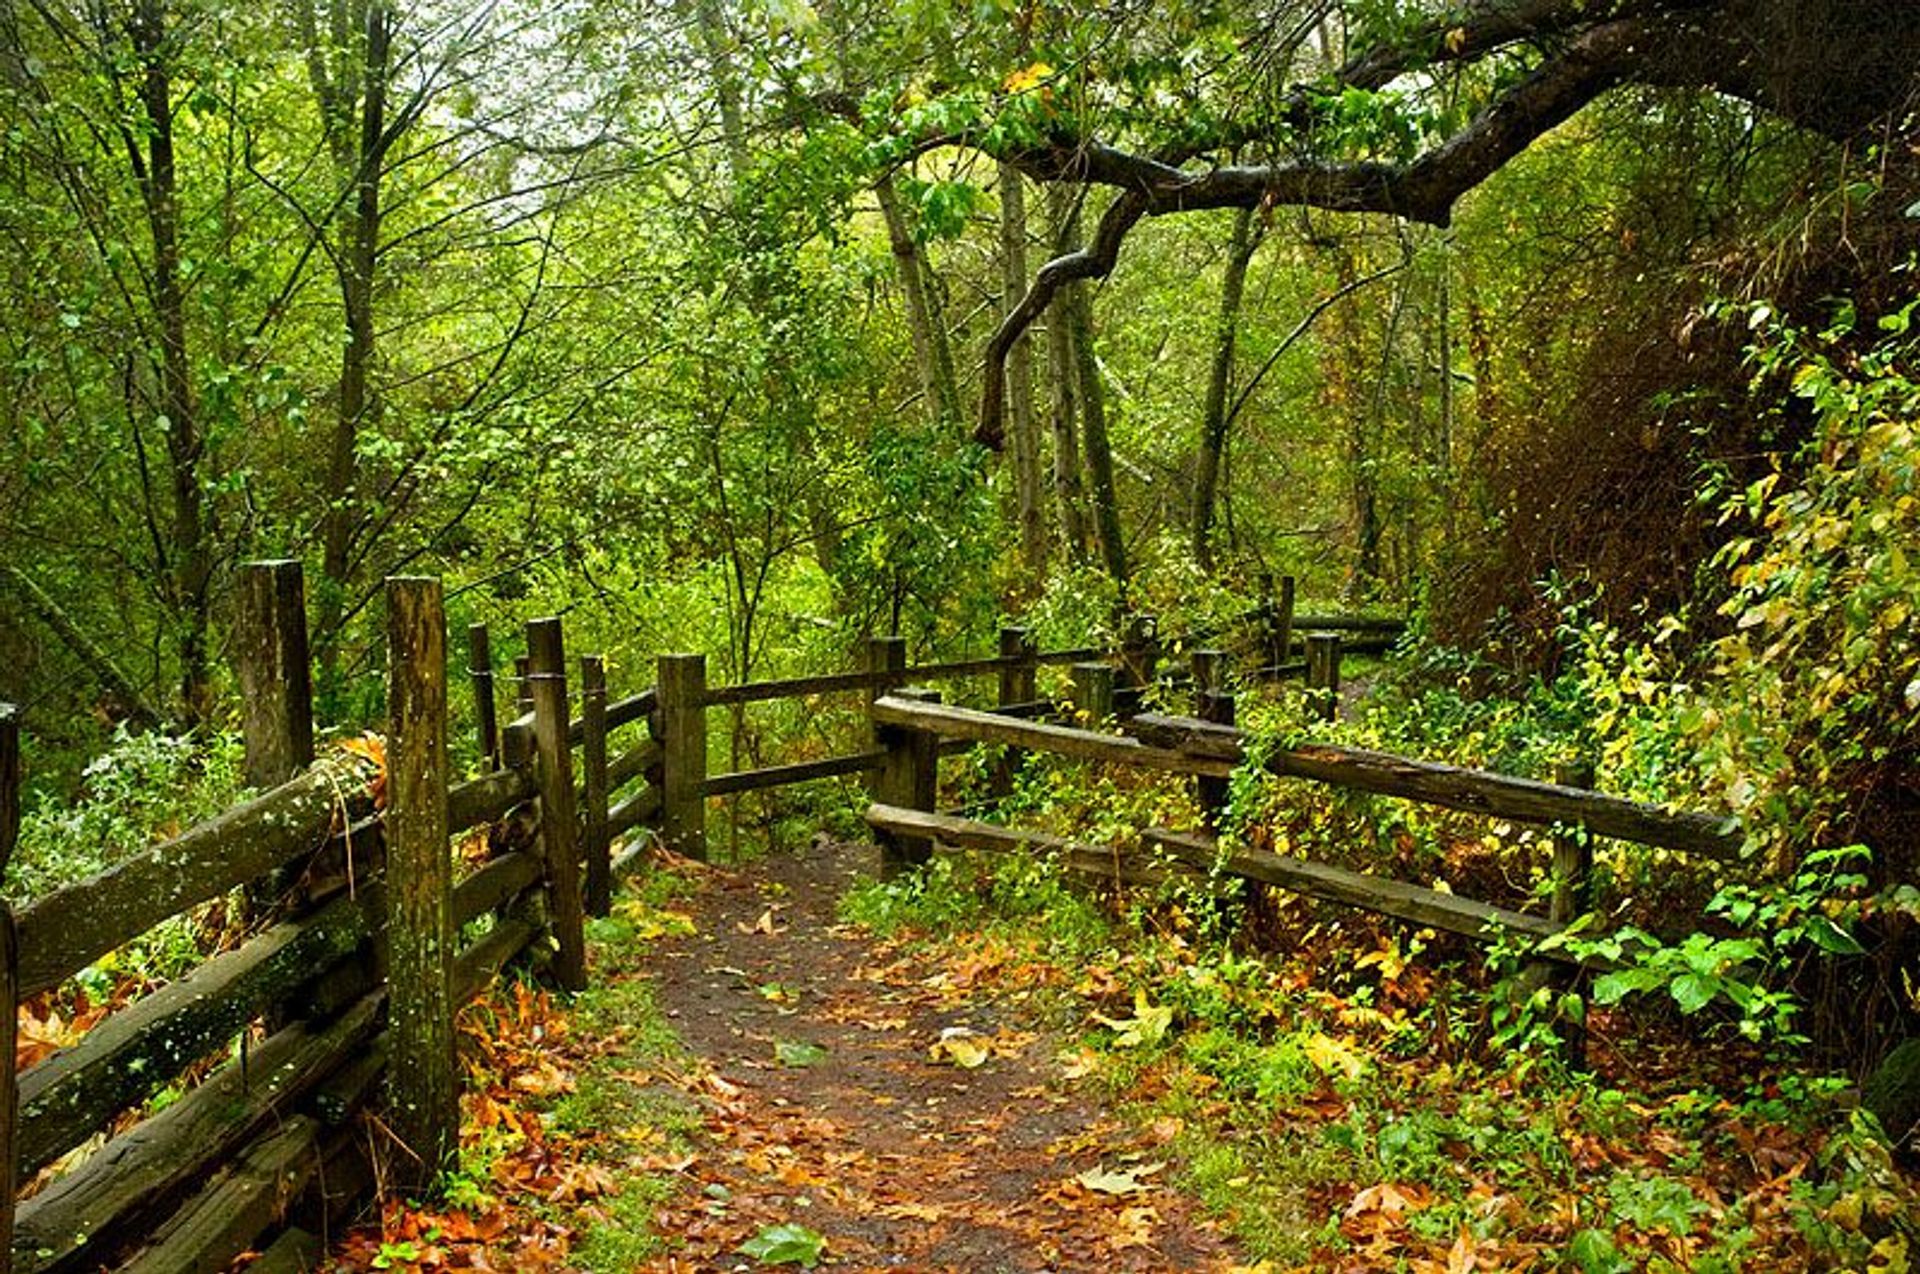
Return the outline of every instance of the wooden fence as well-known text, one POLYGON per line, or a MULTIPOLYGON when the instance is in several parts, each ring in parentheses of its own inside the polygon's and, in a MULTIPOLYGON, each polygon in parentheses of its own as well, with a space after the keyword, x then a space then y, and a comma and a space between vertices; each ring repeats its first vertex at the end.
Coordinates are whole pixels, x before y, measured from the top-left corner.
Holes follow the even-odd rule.
MULTIPOLYGON (((710 799, 836 776, 864 776, 880 810, 931 810, 936 759, 980 739, 1111 758, 1115 752, 1222 780, 1231 759, 1047 724, 1038 670, 1067 666, 1077 713, 1092 720, 1135 711, 1153 686, 1195 685, 1215 720, 1232 720, 1220 651, 1194 651, 1191 674, 1164 675, 1152 620, 1135 621, 1115 654, 1092 648, 1039 652, 1022 629, 1003 629, 994 657, 910 666, 900 638, 874 639, 860 672, 709 687, 702 655, 661 655, 654 685, 612 699, 600 657, 580 657, 574 684, 558 619, 532 621, 516 672, 516 712, 502 725, 489 631, 476 625, 465 636, 481 774, 455 783, 448 765, 448 642, 440 582, 420 577, 387 581, 389 726, 379 767, 339 751, 316 761, 303 586, 298 563, 269 561, 241 568, 234 642, 252 800, 17 910, 0 905, 0 1011, 10 1054, 20 1001, 50 991, 163 921, 244 890, 250 937, 106 1016, 75 1044, 0 1080, 0 1163, 33 1193, 0 1190, 0 1274, 49 1274, 111 1267, 144 1272, 217 1271, 270 1235, 259 1270, 303 1269, 331 1221, 370 1192, 378 1160, 390 1184, 428 1181, 457 1144, 456 1012, 518 956, 567 990, 588 984, 584 918, 607 912, 616 880, 643 859, 652 831, 673 852, 704 858, 710 799), (864 745, 843 755, 729 773, 709 774, 708 709, 836 694, 867 701, 872 724, 864 745), (994 677, 993 712, 945 708, 908 683, 994 677), (486 852, 459 873, 449 845, 478 837, 486 852), (44 1169, 71 1157, 67 1170, 37 1182, 44 1169), (358 1118, 378 1098, 380 1119, 358 1118)), ((1270 604, 1256 611, 1250 674, 1310 675, 1325 704, 1334 703, 1341 646, 1332 629, 1294 642, 1290 581, 1284 617, 1270 604)), ((0 871, 19 826, 18 714, 0 704, 0 871)), ((876 814, 890 866, 916 861, 923 836, 876 814)))
MULTIPOLYGON (((1260 763, 1271 773, 1554 829, 1549 839, 1551 891, 1546 916, 1299 857, 1243 848, 1225 854, 1212 835, 1144 828, 1140 850, 1076 843, 1060 837, 934 812, 929 759, 949 746, 987 743, 1191 777, 1211 818, 1223 802, 1225 779, 1248 760, 1243 736, 1231 726, 1231 699, 1196 663, 1194 716, 1140 713, 1123 722, 1127 734, 1018 720, 895 694, 875 701, 870 714, 890 747, 889 771, 905 773, 865 814, 892 859, 924 862, 937 844, 996 852, 1051 853, 1079 873, 1127 884, 1160 883, 1175 875, 1203 883, 1233 876, 1487 942, 1513 936, 1534 943, 1537 959, 1590 968, 1596 965, 1551 942, 1588 909, 1595 836, 1730 862, 1740 860, 1744 840, 1736 820, 1646 804, 1591 790, 1592 769, 1579 763, 1563 767, 1551 783, 1332 744, 1301 743, 1261 754, 1260 763)), ((1580 1032, 1569 1030, 1578 1063, 1580 1032)))

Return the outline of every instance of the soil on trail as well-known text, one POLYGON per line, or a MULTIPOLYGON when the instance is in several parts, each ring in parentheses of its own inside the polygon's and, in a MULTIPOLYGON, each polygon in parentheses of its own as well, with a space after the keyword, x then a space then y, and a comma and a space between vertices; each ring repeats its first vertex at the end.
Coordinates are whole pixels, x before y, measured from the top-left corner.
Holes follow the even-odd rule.
POLYGON ((846 1270, 994 1271, 1227 1270, 1237 1264, 1219 1231, 1165 1183, 1164 1151, 1111 1117, 1073 1085, 1054 1058, 1062 1042, 1034 1029, 992 994, 936 958, 882 943, 836 922, 835 902, 858 872, 875 867, 872 847, 821 842, 808 851, 777 856, 738 874, 709 869, 689 902, 696 933, 662 940, 651 955, 659 1000, 688 1049, 711 1069, 703 1145, 657 1222, 671 1249, 647 1268, 658 1272, 755 1268, 739 1247, 766 1226, 794 1222, 826 1236, 825 1267, 846 1270))

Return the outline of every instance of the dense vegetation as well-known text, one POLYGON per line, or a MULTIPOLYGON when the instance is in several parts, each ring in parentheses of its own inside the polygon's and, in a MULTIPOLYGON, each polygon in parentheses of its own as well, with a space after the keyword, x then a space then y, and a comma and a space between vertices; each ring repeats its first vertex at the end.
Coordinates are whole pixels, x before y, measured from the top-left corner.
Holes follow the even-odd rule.
MULTIPOLYGON (((444 575, 455 624, 566 613, 571 641, 638 683, 653 651, 706 649, 720 679, 841 667, 861 636, 895 631, 929 654, 983 653, 1006 618, 1055 643, 1112 633, 1130 610, 1184 633, 1245 608, 1263 571, 1298 575, 1304 601, 1410 612, 1416 632, 1347 734, 1358 741, 1542 776, 1575 754, 1597 758, 1603 789, 1740 815, 1752 867, 1736 877, 1621 855, 1606 858, 1604 953, 1625 962, 1596 1001, 1649 1000, 1768 1061, 1861 1077, 1920 1026, 1920 366, 1920 146, 1912 112, 1920 20, 1866 0, 1519 0, 1070 5, 687 0, 671 5, 15 0, 0 11, 0 699, 27 706, 31 810, 8 893, 34 894, 228 801, 238 790, 224 644, 236 563, 285 555, 305 562, 324 724, 354 733, 380 716, 379 581, 398 571, 444 575)), ((1235 795, 1242 834, 1427 877, 1521 874, 1508 833, 1247 784, 1235 795)), ((1582 1008, 1543 1000, 1491 1016, 1472 1045, 1553 1047, 1545 1026, 1582 1008)), ((1025 791, 1029 814, 1121 818, 1071 778, 1025 791)), ((1188 1062, 1263 1088, 1266 1061, 1190 1039, 1188 1062)), ((1276 735, 1300 728, 1282 705, 1252 722, 1276 735)))

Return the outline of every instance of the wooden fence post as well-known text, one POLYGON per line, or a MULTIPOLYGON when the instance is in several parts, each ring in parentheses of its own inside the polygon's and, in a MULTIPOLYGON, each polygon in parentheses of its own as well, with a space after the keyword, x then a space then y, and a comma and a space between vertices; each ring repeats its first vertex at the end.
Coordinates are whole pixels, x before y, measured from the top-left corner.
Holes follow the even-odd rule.
POLYGON ((1154 683, 1157 673, 1157 665, 1160 652, 1156 617, 1150 614, 1139 614, 1128 617, 1122 641, 1122 662, 1127 686, 1133 687, 1147 687, 1154 683))
POLYGON ((580 659, 583 736, 582 758, 585 808, 584 817, 584 845, 586 868, 586 910, 589 915, 603 917, 609 914, 611 905, 611 862, 608 823, 607 690, 603 657, 587 654, 580 659))
MULTIPOLYGON (((1215 649, 1195 649, 1190 656, 1194 685, 1194 713, 1200 720, 1230 726, 1235 723, 1235 698, 1224 690, 1225 652, 1215 649)), ((1228 779, 1203 776, 1196 780, 1196 791, 1209 831, 1219 831, 1219 815, 1226 809, 1230 787, 1228 779)))
MULTIPOLYGON (((1591 877, 1594 860, 1592 839, 1583 828, 1558 828, 1552 839, 1551 893, 1548 918, 1562 925, 1569 924, 1592 909, 1591 877)), ((1590 758, 1578 758, 1555 766, 1554 782, 1565 787, 1591 789, 1595 781, 1596 767, 1590 758)), ((1570 1020, 1560 1023, 1560 1035, 1567 1049, 1569 1065, 1577 1069, 1586 1068, 1586 1030, 1583 1022, 1570 1020)), ((1584 992, 1585 976, 1576 969, 1556 970, 1556 979, 1564 991, 1584 992)))
POLYGON ((569 739, 569 705, 561 620, 549 617, 528 622, 526 631, 533 703, 541 834, 549 892, 549 915, 556 947, 553 973, 562 989, 579 992, 587 986, 583 902, 580 874, 580 852, 569 739))
POLYGON ((1315 698, 1315 709, 1321 718, 1329 721, 1336 720, 1339 714, 1341 639, 1338 633, 1314 632, 1306 637, 1307 665, 1307 686, 1315 698))
POLYGON ((468 629, 468 670, 474 702, 477 740, 486 770, 491 771, 500 768, 503 762, 499 736, 494 677, 490 649, 490 637, 487 624, 473 622, 468 629))
MULTIPOLYGON (((886 748, 886 757, 877 775, 875 797, 879 803, 928 812, 935 810, 937 791, 938 736, 930 732, 903 727, 881 726, 877 728, 878 741, 886 748)), ((891 877, 931 860, 932 840, 923 837, 905 836, 883 831, 879 835, 883 875, 891 877)), ((929 703, 941 702, 939 693, 915 687, 894 689, 894 696, 929 703)))
POLYGON ((441 582, 434 578, 392 577, 386 581, 388 616, 388 779, 385 943, 389 986, 390 1063, 387 1074, 390 1126, 412 1158, 399 1172, 412 1189, 431 1182, 457 1147, 459 1122, 452 980, 453 929, 448 815, 446 631, 441 582))
MULTIPOLYGON (((10 904, 0 896, 0 1274, 10 1274, 16 1192, 18 1094, 15 1067, 19 970, 17 935, 10 904)), ((3 878, 18 836, 21 808, 19 740, 19 710, 13 705, 0 702, 0 883, 3 878)))
POLYGON ((509 768, 522 769, 531 764, 533 757, 533 743, 530 730, 516 723, 533 710, 532 685, 529 656, 521 655, 514 658, 515 722, 501 732, 502 763, 509 768))
POLYGON ((1115 671, 1112 665, 1104 662, 1081 662, 1071 665, 1073 703, 1076 712, 1085 716, 1091 725, 1096 725, 1113 717, 1115 708, 1115 671))
POLYGON ((706 670, 704 654, 661 654, 657 664, 657 686, 662 754, 662 840, 669 851, 703 862, 707 856, 704 787, 707 775, 706 670))
POLYGON ((881 678, 870 690, 870 701, 895 692, 904 682, 907 663, 907 647, 904 637, 889 635, 869 637, 866 649, 866 671, 881 678))
POLYGON ((1037 698, 1037 651, 1029 628, 1004 625, 999 631, 998 654, 1002 660, 1014 661, 1002 666, 998 673, 997 700, 1001 708, 1034 702, 1037 698))
POLYGON ((314 755, 310 660, 301 563, 290 559, 244 563, 239 570, 239 598, 234 630, 236 668, 242 699, 242 724, 245 749, 245 775, 248 785, 260 791, 280 785, 312 763, 314 755))
POLYGON ((1260 578, 1263 647, 1261 661, 1265 666, 1273 667, 1287 662, 1291 655, 1295 609, 1296 581, 1292 575, 1280 577, 1277 584, 1272 573, 1263 573, 1260 578))
MULTIPOLYGON (((1007 662, 998 671, 997 706, 1002 709, 1034 702, 1037 698, 1037 651, 1029 630, 1023 627, 1003 626, 999 631, 998 656, 1007 662)), ((1024 764, 1025 750, 1009 746, 1002 750, 999 762, 991 777, 990 791, 995 797, 1003 797, 1011 792, 1015 775, 1024 764)))

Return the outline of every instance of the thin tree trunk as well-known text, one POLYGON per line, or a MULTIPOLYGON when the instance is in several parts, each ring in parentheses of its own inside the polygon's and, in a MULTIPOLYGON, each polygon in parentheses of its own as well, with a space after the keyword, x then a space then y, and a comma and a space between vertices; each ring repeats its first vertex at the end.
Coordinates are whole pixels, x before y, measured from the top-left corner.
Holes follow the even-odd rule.
POLYGON ((1107 427, 1104 388, 1095 350, 1095 334, 1091 295, 1084 282, 1076 282, 1065 290, 1066 319, 1072 343, 1088 477, 1090 485, 1095 539, 1108 574, 1117 582, 1124 583, 1128 575, 1126 551, 1121 525, 1111 445, 1107 427))
POLYGON ((141 726, 158 726, 162 720, 162 715, 106 651, 85 632, 36 581, 15 566, 0 564, 0 581, 11 585, 23 606, 34 613, 57 636, 100 685, 115 718, 123 718, 141 726))
POLYGON ((1440 401, 1439 430, 1435 448, 1441 500, 1441 527, 1446 549, 1450 549, 1457 533, 1457 497, 1453 454, 1456 402, 1453 378, 1452 299, 1452 279, 1451 238, 1443 237, 1441 243, 1441 273, 1438 298, 1440 401))
POLYGON ((1229 422, 1228 401, 1232 385, 1238 322, 1249 264, 1262 236, 1255 232, 1253 209, 1243 209, 1235 216, 1225 266, 1208 389, 1204 407, 1200 448, 1196 461, 1190 521, 1193 557, 1202 570, 1211 573, 1214 565, 1211 538, 1229 422))
POLYGON ((370 376, 377 353, 374 314, 374 285, 381 220, 380 189, 386 149, 386 104, 392 30, 392 11, 378 0, 365 8, 358 146, 349 175, 353 195, 342 231, 340 285, 347 335, 341 363, 325 493, 328 503, 324 524, 320 620, 322 677, 329 684, 337 677, 339 619, 349 590, 358 507, 358 437, 378 417, 380 402, 370 376))
MULTIPOLYGON (((1080 476, 1076 371, 1071 334, 1064 303, 1057 302, 1047 320, 1047 348, 1051 406, 1050 427, 1053 443, 1053 484, 1068 560, 1077 567, 1087 560, 1088 534, 1080 476)), ((1080 247, 1080 193, 1065 185, 1055 185, 1047 191, 1056 258, 1080 247)))
POLYGON ((186 320, 186 298, 180 274, 179 216, 170 70, 165 46, 168 35, 161 0, 141 0, 131 29, 141 69, 140 96, 145 116, 145 161, 140 161, 138 144, 130 139, 153 250, 153 296, 161 343, 158 376, 172 487, 171 566, 165 591, 173 621, 183 719, 189 726, 203 721, 212 704, 208 642, 210 589, 213 563, 201 469, 206 452, 192 387, 186 320))
MULTIPOLYGON (((1046 532, 1041 486, 1041 455, 1033 401, 1031 342, 1024 332, 1009 352, 1007 360, 1010 432, 1020 557, 1027 578, 1036 583, 1044 573, 1047 555, 1046 532)), ((1026 220, 1023 178, 1012 164, 1001 162, 998 172, 1002 216, 1000 221, 1003 309, 1011 310, 1023 295, 1027 279, 1026 220)))
POLYGON ((938 429, 954 425, 960 418, 958 394, 947 337, 924 254, 900 202, 894 173, 890 170, 875 184, 875 192, 889 232, 890 245, 901 281, 916 362, 931 421, 938 429))

